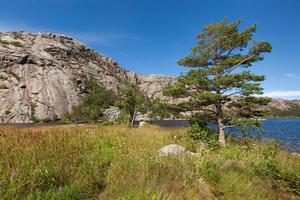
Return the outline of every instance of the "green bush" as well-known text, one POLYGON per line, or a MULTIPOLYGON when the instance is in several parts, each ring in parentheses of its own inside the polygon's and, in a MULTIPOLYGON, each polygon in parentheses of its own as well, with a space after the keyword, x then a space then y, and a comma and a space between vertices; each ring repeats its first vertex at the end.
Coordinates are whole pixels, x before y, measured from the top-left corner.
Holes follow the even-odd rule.
POLYGON ((194 141, 198 142, 202 142, 208 145, 210 147, 208 148, 213 148, 213 149, 218 147, 218 141, 217 134, 214 132, 208 129, 205 122, 201 120, 201 118, 200 118, 196 116, 192 117, 190 121, 191 127, 188 129, 187 134, 188 138, 192 139, 194 141))
POLYGON ((79 105, 74 107, 73 108, 72 112, 68 113, 65 114, 62 118, 63 121, 68 121, 68 120, 72 121, 81 122, 93 122, 101 120, 103 116, 103 111, 110 106, 114 105, 117 98, 111 90, 108 90, 94 82, 90 80, 86 82, 87 92, 85 97, 83 100, 82 104, 79 105))
POLYGON ((104 126, 113 125, 114 123, 115 122, 107 121, 103 121, 101 124, 104 126))
POLYGON ((45 123, 49 123, 53 120, 49 118, 46 118, 41 120, 43 121, 41 122, 45 123))
POLYGON ((162 119, 169 118, 171 116, 172 112, 170 106, 168 104, 161 102, 158 100, 153 100, 149 102, 149 109, 151 113, 150 114, 150 118, 155 119, 162 119))
POLYGON ((279 151, 279 143, 276 139, 275 141, 273 141, 270 143, 266 144, 265 148, 263 150, 263 152, 262 152, 265 158, 266 159, 270 159, 275 157, 279 151))
POLYGON ((300 193, 300 173, 294 172, 289 170, 278 164, 278 162, 272 159, 267 159, 269 160, 264 160, 263 162, 259 163, 256 169, 256 172, 260 177, 270 179, 272 180, 272 183, 275 188, 279 186, 278 185, 282 184, 282 182, 286 184, 290 189, 292 191, 299 195, 300 193))

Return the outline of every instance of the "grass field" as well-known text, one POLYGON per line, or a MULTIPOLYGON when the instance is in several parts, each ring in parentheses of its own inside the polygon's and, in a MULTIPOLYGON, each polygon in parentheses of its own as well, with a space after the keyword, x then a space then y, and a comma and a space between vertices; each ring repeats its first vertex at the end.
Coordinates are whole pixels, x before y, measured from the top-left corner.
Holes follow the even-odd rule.
POLYGON ((245 144, 238 141, 230 140, 226 149, 207 150, 199 156, 159 157, 157 152, 162 146, 173 143, 177 143, 189 149, 198 150, 197 144, 191 143, 185 139, 185 129, 164 129, 156 127, 132 128, 121 125, 106 126, 88 125, 69 125, 62 126, 27 128, 0 127, 0 199, 6 200, 17 199, 113 199, 131 200, 188 199, 300 199, 300 158, 285 151, 278 150, 275 143, 262 144, 258 143, 245 144))

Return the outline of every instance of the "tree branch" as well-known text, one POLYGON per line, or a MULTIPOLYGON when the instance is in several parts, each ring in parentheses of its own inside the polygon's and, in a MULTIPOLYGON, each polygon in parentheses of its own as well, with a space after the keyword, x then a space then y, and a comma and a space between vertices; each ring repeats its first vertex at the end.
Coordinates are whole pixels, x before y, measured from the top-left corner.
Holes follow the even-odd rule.
POLYGON ((227 95, 225 96, 228 97, 232 96, 236 94, 239 94, 243 91, 237 91, 239 92, 235 92, 227 95))
POLYGON ((230 69, 232 70, 228 70, 230 71, 226 73, 225 76, 229 74, 235 69, 245 62, 253 58, 254 56, 255 58, 255 55, 251 55, 251 56, 244 59, 237 64, 230 69))

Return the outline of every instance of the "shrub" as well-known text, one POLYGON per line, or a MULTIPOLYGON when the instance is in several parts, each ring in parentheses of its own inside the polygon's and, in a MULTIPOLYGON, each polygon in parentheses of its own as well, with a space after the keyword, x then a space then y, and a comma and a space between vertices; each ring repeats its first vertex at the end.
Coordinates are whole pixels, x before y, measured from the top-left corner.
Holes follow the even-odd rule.
POLYGON ((45 123, 49 123, 53 120, 49 118, 46 118, 41 120, 43 121, 41 122, 45 123))
POLYGON ((276 139, 275 141, 273 141, 270 143, 266 144, 266 145, 263 150, 262 154, 264 155, 265 159, 270 159, 275 157, 279 151, 279 143, 276 139))
POLYGON ((115 104, 116 97, 112 91, 110 90, 105 89, 104 87, 99 85, 93 81, 90 80, 86 82, 87 89, 87 93, 84 99, 83 100, 82 104, 79 105, 74 107, 73 108, 72 112, 68 113, 67 113, 61 118, 65 121, 68 120, 72 121, 89 122, 94 122, 102 119, 104 109, 105 109, 115 104))
POLYGON ((265 160, 257 165, 256 170, 256 174, 265 179, 265 178, 273 180, 272 181, 272 183, 275 188, 283 182, 284 183, 294 192, 299 195, 300 193, 300 174, 296 172, 291 171, 278 164, 279 163, 274 160, 273 160, 267 159, 269 160, 265 160))
POLYGON ((190 122, 191 126, 189 130, 187 132, 187 136, 194 141, 198 142, 202 142, 206 144, 211 148, 216 148, 219 146, 218 143, 217 134, 214 132, 208 129, 205 122, 202 121, 200 117, 199 119, 196 115, 196 117, 192 117, 190 122))
POLYGON ((151 100, 149 104, 150 110, 151 112, 149 116, 153 119, 161 119, 168 118, 170 117, 172 112, 170 106, 168 104, 161 102, 158 100, 151 100))

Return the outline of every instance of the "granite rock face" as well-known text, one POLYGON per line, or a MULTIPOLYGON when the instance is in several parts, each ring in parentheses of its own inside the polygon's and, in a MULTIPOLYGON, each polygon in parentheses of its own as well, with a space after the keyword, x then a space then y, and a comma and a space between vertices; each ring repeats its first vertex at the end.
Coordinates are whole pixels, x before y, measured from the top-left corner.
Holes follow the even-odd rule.
POLYGON ((283 111, 288 110, 294 107, 299 107, 300 105, 300 100, 293 100, 277 99, 273 99, 272 102, 269 103, 268 107, 277 109, 283 111))
POLYGON ((108 108, 104 111, 104 115, 108 121, 113 122, 117 121, 119 117, 121 112, 118 108, 119 107, 112 106, 108 108))
MULTIPOLYGON (((50 33, 7 32, 0 32, 0 122, 9 123, 18 123, 30 122, 36 119, 52 119, 59 118, 65 113, 72 110, 73 107, 81 103, 86 93, 86 89, 85 80, 91 79, 109 89, 113 90, 116 94, 120 94, 121 90, 129 83, 134 83, 137 79, 140 83, 140 89, 149 97, 153 99, 159 99, 171 103, 176 103, 185 101, 189 98, 183 99, 174 99, 163 95, 162 90, 166 85, 175 83, 176 79, 173 77, 154 75, 146 76, 126 70, 111 58, 98 53, 88 47, 82 43, 68 36, 50 33)), ((268 107, 284 110, 300 105, 300 101, 274 100, 268 107)), ((107 114, 115 118, 118 113, 112 111, 117 110, 112 108, 107 114)), ((145 116, 140 115, 140 118, 146 120, 145 116)), ((187 111, 184 115, 191 116, 187 111)))
POLYGON ((122 89, 127 84, 136 80, 141 82, 141 89, 146 92, 149 97, 158 98, 162 98, 161 87, 175 80, 175 78, 154 76, 146 77, 136 73, 125 70, 112 59, 106 56, 99 54, 73 38, 67 36, 49 33, 6 32, 0 34, 0 122, 22 123, 31 121, 35 118, 42 119, 52 119, 61 117, 66 111, 71 111, 73 106, 78 105, 82 100, 85 94, 86 88, 84 80, 91 79, 97 82, 119 94, 122 89))

